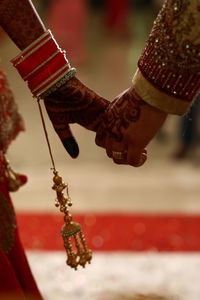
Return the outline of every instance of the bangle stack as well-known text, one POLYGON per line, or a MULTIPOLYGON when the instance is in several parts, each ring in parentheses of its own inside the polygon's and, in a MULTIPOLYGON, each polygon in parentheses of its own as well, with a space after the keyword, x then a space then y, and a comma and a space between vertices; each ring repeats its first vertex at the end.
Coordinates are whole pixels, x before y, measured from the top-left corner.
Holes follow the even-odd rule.
POLYGON ((34 97, 39 97, 44 98, 63 85, 73 77, 74 77, 76 73, 76 69, 71 67, 66 57, 66 52, 59 47, 50 30, 48 30, 31 44, 26 48, 16 57, 11 61, 20 74, 24 81, 26 81, 34 97))

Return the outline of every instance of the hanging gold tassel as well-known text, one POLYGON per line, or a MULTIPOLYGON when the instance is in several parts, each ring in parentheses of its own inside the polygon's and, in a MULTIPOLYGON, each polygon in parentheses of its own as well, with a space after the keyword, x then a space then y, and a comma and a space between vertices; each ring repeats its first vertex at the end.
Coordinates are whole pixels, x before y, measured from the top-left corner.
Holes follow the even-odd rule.
POLYGON ((62 177, 59 176, 57 171, 54 170, 54 175, 53 180, 54 184, 51 188, 56 191, 57 196, 55 202, 55 206, 59 208, 62 213, 64 213, 64 219, 65 223, 62 228, 61 232, 64 242, 64 246, 66 250, 67 256, 68 257, 66 263, 71 267, 77 270, 78 265, 85 267, 86 263, 90 263, 92 256, 92 251, 88 249, 80 224, 72 221, 72 216, 69 212, 69 208, 72 204, 68 191, 68 185, 63 182, 62 177), (66 190, 66 197, 64 194, 64 190, 66 190))
POLYGON ((50 156, 52 164, 52 168, 54 176, 53 177, 53 183, 52 189, 56 191, 56 195, 55 206, 59 208, 62 213, 64 213, 64 219, 65 223, 61 230, 61 235, 62 235, 67 255, 67 260, 66 262, 68 265, 76 270, 79 265, 85 267, 86 263, 90 263, 92 258, 92 251, 88 249, 85 238, 82 232, 81 226, 77 223, 72 221, 72 216, 69 212, 69 208, 72 204, 68 191, 68 185, 63 182, 62 177, 58 175, 58 171, 56 169, 54 160, 50 144, 42 110, 40 103, 40 98, 38 98, 37 101, 40 114, 45 135, 50 156), (66 191, 66 196, 64 195, 64 191, 66 191))

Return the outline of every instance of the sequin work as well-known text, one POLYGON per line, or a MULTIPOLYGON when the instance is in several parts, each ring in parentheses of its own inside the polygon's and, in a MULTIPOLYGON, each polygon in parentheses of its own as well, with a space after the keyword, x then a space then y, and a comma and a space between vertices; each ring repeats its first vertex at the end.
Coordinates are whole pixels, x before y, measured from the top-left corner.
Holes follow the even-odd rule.
POLYGON ((166 0, 155 22, 146 46, 138 62, 138 66, 143 76, 157 88, 173 96, 186 101, 192 101, 196 94, 200 88, 200 0, 166 0))

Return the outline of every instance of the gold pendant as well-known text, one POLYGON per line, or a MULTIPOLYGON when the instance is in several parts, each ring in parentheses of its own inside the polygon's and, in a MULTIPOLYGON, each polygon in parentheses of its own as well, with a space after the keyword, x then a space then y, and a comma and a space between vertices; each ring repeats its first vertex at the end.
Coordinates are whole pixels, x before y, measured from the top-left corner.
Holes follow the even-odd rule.
POLYGON ((62 235, 67 255, 67 260, 66 262, 68 265, 76 270, 79 265, 85 267, 86 263, 90 263, 92 258, 92 251, 88 249, 85 238, 82 232, 81 225, 78 223, 72 221, 72 216, 69 212, 69 208, 72 204, 68 191, 68 185, 63 182, 61 177, 59 176, 57 171, 53 171, 54 175, 53 180, 54 184, 51 188, 56 191, 56 195, 55 206, 59 207, 60 211, 64 213, 64 219, 65 223, 61 230, 61 235, 62 235), (66 196, 63 194, 66 189, 66 196))

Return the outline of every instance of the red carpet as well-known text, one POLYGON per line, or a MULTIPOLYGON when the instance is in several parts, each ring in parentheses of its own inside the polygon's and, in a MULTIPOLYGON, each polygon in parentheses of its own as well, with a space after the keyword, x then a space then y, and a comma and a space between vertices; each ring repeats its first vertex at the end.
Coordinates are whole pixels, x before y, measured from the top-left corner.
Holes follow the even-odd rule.
MULTIPOLYGON (((150 250, 159 251, 200 251, 200 216, 176 215, 134 215, 112 214, 103 215, 95 214, 86 214, 84 215, 78 215, 73 219, 82 225, 84 233, 87 238, 88 245, 92 250, 111 251, 146 251, 150 250)), ((62 238, 60 236, 60 230, 63 224, 62 215, 46 214, 27 214, 18 214, 18 221, 21 237, 24 245, 26 249, 57 250, 63 250, 62 238)))

